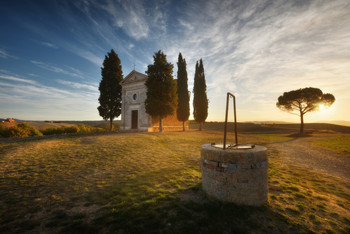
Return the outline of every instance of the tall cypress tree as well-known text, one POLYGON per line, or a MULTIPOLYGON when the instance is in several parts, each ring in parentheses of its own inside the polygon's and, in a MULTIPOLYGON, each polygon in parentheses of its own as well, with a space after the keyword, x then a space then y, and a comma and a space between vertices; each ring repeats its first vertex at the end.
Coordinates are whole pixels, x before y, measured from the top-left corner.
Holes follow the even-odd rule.
POLYGON ((109 130, 112 130, 113 119, 117 117, 121 114, 121 102, 122 88, 119 83, 123 80, 122 68, 120 60, 118 56, 113 49, 106 55, 101 70, 101 74, 102 78, 99 87, 100 95, 99 99, 100 106, 97 108, 101 117, 105 120, 110 120, 110 126, 109 130))
POLYGON ((189 101, 188 80, 186 66, 186 60, 184 59, 183 58, 181 53, 179 53, 177 65, 178 65, 177 78, 177 95, 178 99, 177 112, 177 118, 178 120, 183 122, 183 131, 185 131, 185 121, 187 121, 189 117, 190 113, 189 101))
POLYGON ((193 107, 194 108, 193 115, 195 120, 200 123, 199 131, 200 130, 201 132, 203 123, 206 119, 208 114, 208 101, 206 91, 206 84, 204 70, 202 59, 200 59, 199 65, 197 60, 196 67, 194 80, 194 84, 193 93, 194 94, 193 107))
POLYGON ((148 78, 145 84, 147 88, 147 96, 145 102, 146 112, 150 115, 155 118, 159 117, 159 131, 162 132, 162 119, 169 115, 173 114, 176 106, 176 82, 175 84, 172 75, 173 69, 173 65, 167 62, 166 56, 160 49, 153 57, 155 62, 151 65, 148 65, 148 70, 146 71, 148 78))

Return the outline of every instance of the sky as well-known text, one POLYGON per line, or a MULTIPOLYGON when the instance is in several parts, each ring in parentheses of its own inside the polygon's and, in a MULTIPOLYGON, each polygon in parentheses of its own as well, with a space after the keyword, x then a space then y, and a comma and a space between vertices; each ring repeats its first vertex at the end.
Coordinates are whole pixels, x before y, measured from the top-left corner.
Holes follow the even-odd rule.
MULTIPOLYGON (((213 1, 163 0, 131 0, 127 1, 117 0, 41 0, 12 0, 0 2, 0 118, 10 117, 27 120, 102 120, 97 111, 99 94, 98 87, 101 77, 101 68, 105 55, 113 48, 121 60, 124 78, 130 73, 135 65, 135 70, 144 73, 152 62, 154 53, 161 49, 166 55, 168 62, 174 64, 174 79, 177 74, 177 59, 180 51, 186 60, 187 65, 189 92, 193 90, 195 64, 199 59, 203 60, 209 102, 208 121, 225 121, 226 92, 231 92, 236 96, 238 121, 276 121, 299 122, 299 117, 280 110, 276 107, 277 98, 285 92, 301 88, 312 87, 320 88, 324 93, 332 93, 337 100, 329 109, 305 115, 305 122, 344 120, 350 122, 350 0, 344 0, 255 0, 217 0, 213 1)), ((191 114, 193 111, 193 94, 191 94, 191 114)))

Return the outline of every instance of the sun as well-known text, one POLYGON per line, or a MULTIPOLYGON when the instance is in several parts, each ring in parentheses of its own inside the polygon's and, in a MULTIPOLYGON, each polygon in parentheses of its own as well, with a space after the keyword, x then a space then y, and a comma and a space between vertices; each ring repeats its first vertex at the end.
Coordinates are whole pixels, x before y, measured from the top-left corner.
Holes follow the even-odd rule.
POLYGON ((324 104, 320 104, 319 107, 319 111, 320 113, 326 111, 327 109, 324 104))
POLYGON ((329 107, 325 106, 327 105, 321 104, 319 106, 319 110, 317 111, 319 115, 325 115, 329 114, 330 110, 329 112, 329 107))

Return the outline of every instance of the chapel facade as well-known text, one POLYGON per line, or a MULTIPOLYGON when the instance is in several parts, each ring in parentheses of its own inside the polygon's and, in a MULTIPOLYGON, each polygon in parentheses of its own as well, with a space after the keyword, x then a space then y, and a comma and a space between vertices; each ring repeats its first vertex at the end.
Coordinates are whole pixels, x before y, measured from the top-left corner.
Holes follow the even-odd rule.
MULTIPOLYGON (((133 70, 119 83, 122 87, 122 99, 121 122, 121 130, 126 131, 143 131, 150 132, 159 131, 159 118, 153 118, 146 113, 145 102, 147 95, 147 87, 145 86, 145 82, 148 78, 146 75, 133 70)), ((182 131, 182 122, 178 121, 175 112, 175 114, 167 117, 162 120, 163 124, 163 131, 182 131)), ((188 121, 186 121, 185 125, 188 130, 188 121)))

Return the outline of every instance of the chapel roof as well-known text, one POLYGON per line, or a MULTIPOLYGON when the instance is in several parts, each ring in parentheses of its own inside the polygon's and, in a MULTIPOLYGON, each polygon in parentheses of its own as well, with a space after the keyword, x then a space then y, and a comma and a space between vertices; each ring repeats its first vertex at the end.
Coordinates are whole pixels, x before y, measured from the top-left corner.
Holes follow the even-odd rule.
POLYGON ((122 84, 122 86, 127 84, 139 82, 143 81, 143 82, 147 80, 148 79, 147 75, 141 73, 134 70, 130 72, 120 83, 121 86, 122 84))

